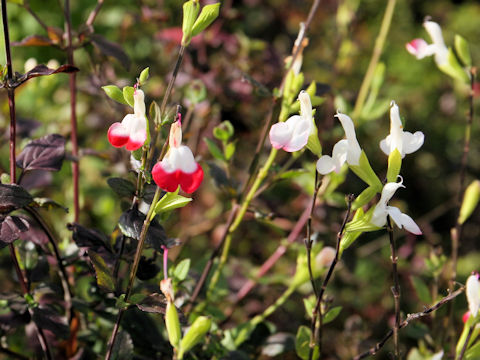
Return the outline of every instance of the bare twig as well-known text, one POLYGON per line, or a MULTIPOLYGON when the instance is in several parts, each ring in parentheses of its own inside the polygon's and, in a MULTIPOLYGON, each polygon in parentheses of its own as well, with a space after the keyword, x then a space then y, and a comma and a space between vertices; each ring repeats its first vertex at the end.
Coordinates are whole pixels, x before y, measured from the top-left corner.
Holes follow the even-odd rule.
MULTIPOLYGON (((449 295, 445 297, 431 307, 424 310, 424 311, 412 314, 408 314, 405 320, 401 322, 398 328, 401 329, 405 327, 412 321, 426 316, 435 311, 445 304, 452 300, 465 291, 465 287, 463 286, 457 290, 449 295)), ((388 340, 393 335, 394 329, 390 329, 380 342, 379 342, 373 347, 361 354, 354 357, 354 360, 360 360, 365 358, 371 355, 375 355, 385 344, 388 340)))
POLYGON ((92 26, 102 6, 103 6, 104 0, 98 0, 96 6, 89 15, 87 19, 86 24, 88 27, 92 26))
POLYGON ((394 285, 391 289, 394 297, 395 323, 393 330, 394 344, 394 359, 398 359, 399 355, 398 332, 400 324, 400 287, 399 283, 398 274, 397 264, 398 258, 396 254, 396 244, 391 221, 390 216, 387 216, 387 231, 389 236, 391 253, 392 269, 392 273, 394 285))
POLYGON ((321 342, 322 320, 321 305, 323 298, 323 296, 329 281, 333 273, 337 263, 339 259, 340 245, 351 210, 351 206, 354 199, 354 195, 348 195, 348 207, 340 230, 337 234, 336 247, 335 256, 331 264, 325 277, 317 297, 316 303, 312 313, 311 330, 311 334, 309 356, 309 360, 312 359, 315 346, 318 345, 320 346, 320 353, 321 351, 321 342), (318 320, 319 322, 319 327, 316 326, 318 320))

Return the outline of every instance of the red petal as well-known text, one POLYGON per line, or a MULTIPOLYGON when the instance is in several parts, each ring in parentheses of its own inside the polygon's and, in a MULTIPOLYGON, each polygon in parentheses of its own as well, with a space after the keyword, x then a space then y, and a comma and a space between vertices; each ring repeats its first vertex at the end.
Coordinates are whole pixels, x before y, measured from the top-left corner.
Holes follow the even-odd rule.
POLYGON ((178 188, 179 184, 177 177, 177 171, 171 172, 172 173, 165 172, 160 163, 156 163, 152 170, 152 175, 153 179, 157 186, 164 190, 168 192, 174 192, 178 188))
POLYGON ((122 127, 121 123, 117 122, 113 124, 112 124, 109 129, 107 135, 109 141, 112 146, 117 147, 121 147, 125 145, 128 141, 129 137, 127 133, 122 132, 122 127))
POLYGON ((204 174, 202 167, 198 163, 197 168, 194 173, 185 173, 178 170, 177 171, 179 178, 179 183, 183 191, 190 194, 197 190, 203 180, 204 174))

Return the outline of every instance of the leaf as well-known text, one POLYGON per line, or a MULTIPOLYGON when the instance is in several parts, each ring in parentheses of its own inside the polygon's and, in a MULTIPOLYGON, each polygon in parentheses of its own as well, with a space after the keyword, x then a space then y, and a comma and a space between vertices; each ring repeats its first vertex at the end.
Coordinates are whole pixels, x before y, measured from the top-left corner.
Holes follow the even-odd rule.
POLYGON ((99 51, 105 55, 110 56, 116 58, 125 69, 128 70, 131 62, 129 57, 122 48, 121 46, 115 43, 108 40, 101 35, 97 34, 91 34, 90 39, 94 46, 98 48, 99 51))
POLYGON ((123 96, 126 103, 132 107, 134 107, 134 94, 135 90, 134 88, 130 86, 127 86, 123 88, 123 96))
POLYGON ((35 170, 60 171, 65 156, 65 140, 62 135, 54 134, 50 134, 40 138, 29 142, 25 147, 17 158, 16 165, 25 171, 35 170))
POLYGON ((115 101, 125 105, 128 105, 124 98, 122 90, 120 90, 117 86, 113 85, 107 85, 102 87, 102 88, 108 97, 115 101))
POLYGON ((193 25, 191 32, 192 37, 197 35, 203 31, 207 27, 218 17, 219 13, 220 3, 216 3, 214 4, 210 4, 203 7, 198 17, 193 25))
POLYGON ((230 121, 226 120, 227 121, 224 121, 218 125, 213 129, 213 134, 215 138, 224 142, 229 140, 232 135, 233 137, 234 131, 234 130, 233 126, 230 121))
POLYGON ((355 210, 363 206, 369 202, 377 193, 378 192, 376 188, 372 186, 369 186, 364 190, 357 196, 352 205, 353 210, 355 210))
POLYGON ((22 75, 18 76, 14 84, 15 87, 17 87, 28 80, 35 77, 52 75, 59 73, 70 73, 75 72, 80 70, 72 65, 63 65, 56 69, 52 69, 47 67, 46 65, 40 64, 35 67, 26 73, 22 75))
MULTIPOLYGON (((310 343, 310 339, 311 331, 307 326, 301 325, 298 329, 296 336, 295 343, 295 349, 298 356, 303 360, 309 360, 310 343)), ((312 359, 318 359, 318 347, 316 345, 312 359)))
POLYGON ((383 187, 381 182, 373 170, 364 151, 362 151, 359 160, 359 165, 349 165, 350 168, 355 174, 369 185, 376 189, 380 192, 383 187))
POLYGON ((78 247, 85 248, 101 255, 106 262, 110 265, 114 263, 114 258, 113 253, 108 244, 108 241, 105 235, 95 230, 87 228, 79 224, 75 223, 69 223, 67 226, 68 230, 72 231, 72 237, 78 247))
POLYGON ((115 282, 112 273, 110 269, 107 265, 104 259, 97 253, 93 251, 88 251, 88 255, 94 267, 98 286, 103 290, 107 292, 114 292, 115 288, 115 282))
MULTIPOLYGON (((141 232, 146 216, 140 212, 139 212, 137 208, 126 210, 121 216, 119 222, 119 227, 124 235, 139 241, 141 232)), ((163 228, 154 218, 151 222, 146 235, 146 242, 156 250, 159 251, 163 251, 162 245, 168 248, 172 246, 172 243, 168 241, 167 237, 163 228)))
POLYGON ((454 42, 455 50, 459 58, 463 64, 464 65, 470 67, 472 63, 471 58, 468 42, 461 36, 457 34, 455 36, 454 42))
POLYGON ((0 224, 0 249, 6 246, 19 238, 20 233, 27 231, 29 228, 29 224, 27 220, 16 216, 6 216, 0 224))
POLYGON ((174 209, 183 207, 193 200, 192 198, 188 198, 180 195, 178 195, 179 189, 177 188, 176 192, 170 193, 166 193, 157 203, 155 207, 154 214, 159 214, 163 212, 173 211, 174 209))
POLYGON ((33 307, 33 320, 38 327, 42 329, 51 331, 56 337, 63 339, 68 339, 70 330, 65 318, 61 316, 51 308, 41 306, 33 307))
POLYGON ((427 285, 425 283, 421 278, 415 276, 411 276, 412 284, 415 289, 415 291, 420 301, 425 304, 431 304, 432 300, 430 292, 427 285))
POLYGON ((23 207, 31 203, 33 200, 32 196, 22 187, 18 185, 14 184, 0 184, 0 214, 7 214, 10 212, 23 207))
POLYGON ((144 357, 152 359, 156 358, 157 350, 166 351, 165 345, 166 343, 163 338, 158 329, 157 324, 150 316, 137 309, 134 308, 125 312, 121 327, 130 334, 136 349, 141 349, 144 357))
POLYGON ((173 274, 175 278, 179 281, 183 281, 187 277, 190 266, 191 260, 189 259, 184 259, 176 266, 174 271, 173 274))
POLYGON ((147 80, 148 80, 149 76, 149 67, 147 67, 141 72, 138 81, 139 79, 139 85, 144 85, 147 80))
POLYGON ((154 121, 153 122, 156 128, 160 126, 161 126, 161 115, 160 108, 156 102, 154 101, 152 101, 149 108, 149 118, 154 121))
POLYGON ((118 196, 123 197, 127 197, 129 198, 135 195, 135 185, 131 182, 125 179, 121 178, 110 178, 106 180, 108 181, 107 182, 110 187, 118 196))
POLYGON ((461 206, 460 212, 457 220, 459 224, 462 224, 470 217, 477 206, 480 200, 480 180, 475 180, 465 189, 463 200, 461 206))
POLYGON ((70 212, 68 208, 60 204, 49 198, 39 198, 35 197, 34 200, 33 206, 44 208, 48 210, 50 210, 54 208, 63 210, 67 213, 70 212))
POLYGON ((222 151, 221 150, 212 140, 205 137, 204 140, 207 145, 208 149, 212 156, 218 160, 222 161, 226 161, 225 157, 222 151))
POLYGON ((50 46, 55 44, 48 38, 44 36, 38 35, 30 35, 32 36, 28 36, 20 41, 21 42, 12 42, 13 47, 14 46, 50 46))
POLYGON ((231 142, 226 145, 224 151, 225 158, 227 161, 231 159, 235 152, 236 146, 235 142, 231 142))
POLYGON ((326 324, 333 321, 339 314, 341 312, 342 308, 341 306, 337 306, 332 308, 323 316, 323 324, 326 324))

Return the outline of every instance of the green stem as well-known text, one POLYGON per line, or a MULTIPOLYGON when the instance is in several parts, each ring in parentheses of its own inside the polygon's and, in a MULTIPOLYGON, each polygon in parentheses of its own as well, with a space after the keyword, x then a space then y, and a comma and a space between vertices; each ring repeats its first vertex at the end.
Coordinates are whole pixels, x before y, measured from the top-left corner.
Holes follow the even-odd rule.
POLYGON ((234 220, 228 232, 219 262, 218 266, 213 274, 207 290, 207 301, 213 290, 217 284, 221 273, 225 265, 228 258, 232 237, 233 232, 236 230, 242 221, 246 213, 251 202, 255 196, 255 194, 265 178, 268 174, 268 172, 272 165, 276 157, 278 150, 272 147, 270 154, 263 167, 259 171, 252 186, 248 192, 238 211, 234 220))
POLYGON ((394 11, 396 0, 389 0, 386 8, 379 33, 376 39, 372 56, 364 78, 361 85, 352 116, 354 121, 358 121, 359 116, 360 116, 369 90, 373 79, 374 73, 384 46, 391 23, 394 11))
POLYGON ((263 321, 273 313, 286 302, 286 301, 290 296, 296 289, 296 286, 295 286, 290 285, 285 291, 275 302, 266 309, 263 313, 256 316, 251 320, 250 321, 253 325, 257 325, 263 321))

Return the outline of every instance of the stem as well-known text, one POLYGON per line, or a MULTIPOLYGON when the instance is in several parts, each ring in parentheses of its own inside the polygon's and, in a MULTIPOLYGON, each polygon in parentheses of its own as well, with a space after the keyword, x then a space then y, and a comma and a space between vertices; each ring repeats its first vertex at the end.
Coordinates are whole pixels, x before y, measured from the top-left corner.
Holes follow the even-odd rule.
POLYGON ((353 119, 357 121, 361 113, 369 90, 373 79, 374 73, 384 46, 391 23, 394 11, 396 0, 389 0, 386 8, 379 33, 376 39, 372 56, 364 78, 361 85, 352 116, 353 119))
POLYGON ((473 332, 475 325, 470 326, 470 327, 466 338, 461 351, 457 359, 458 360, 462 360, 467 349, 468 345, 469 342, 473 332))
POLYGON ((350 215, 352 203, 353 203, 354 197, 353 195, 348 195, 348 207, 340 230, 337 234, 336 249, 335 256, 331 264, 324 280, 320 289, 314 309, 312 313, 311 330, 311 334, 309 356, 309 360, 312 360, 314 349, 317 344, 319 345, 320 349, 320 356, 321 354, 321 341, 322 319, 321 302, 322 304, 323 296, 329 281, 334 271, 336 265, 339 259, 340 245, 346 225, 348 219, 350 215), (317 318, 319 321, 319 327, 316 326, 317 318))
MULTIPOLYGON (((408 315, 404 321, 400 324, 398 328, 401 329, 407 326, 411 321, 416 320, 423 317, 428 315, 437 310, 442 306, 464 292, 465 287, 461 287, 461 288, 447 296, 442 299, 431 307, 424 310, 424 311, 408 315)), ((393 335, 394 329, 390 329, 380 342, 379 342, 373 347, 361 354, 354 357, 354 360, 360 360, 365 358, 371 355, 375 355, 385 344, 388 340, 393 335)))
POLYGON ((395 324, 393 329, 394 345, 394 359, 398 359, 399 355, 398 332, 400 324, 400 288, 399 284, 397 264, 398 258, 396 254, 396 245, 395 238, 393 234, 393 228, 391 222, 390 216, 387 216, 387 229, 389 237, 390 243, 392 266, 392 271, 393 275, 394 285, 391 289, 394 297, 395 319, 395 324))
MULTIPOLYGON (((138 242, 133 264, 130 271, 129 280, 126 291, 124 301, 127 303, 132 291, 135 278, 138 268, 148 229, 154 212, 155 206, 159 199, 161 194, 161 190, 158 186, 143 225, 138 242)), ((108 349, 106 355, 105 360, 109 360, 111 358, 112 354, 119 328, 121 320, 123 316, 125 309, 120 309, 108 344, 108 349)))
POLYGON ((315 297, 318 297, 318 292, 316 287, 311 264, 311 250, 313 242, 311 239, 311 226, 313 214, 315 208, 315 204, 321 182, 318 181, 319 176, 318 172, 315 167, 314 192, 312 198, 312 204, 311 204, 309 217, 307 223, 307 232, 305 241, 305 245, 307 254, 307 264, 310 280, 315 297))
POLYGON ((101 8, 104 2, 104 0, 98 0, 96 6, 89 15, 87 21, 86 20, 86 25, 89 27, 93 25, 93 23, 101 8))
POLYGON ((256 316, 251 320, 250 319, 251 324, 255 326, 263 321, 280 307, 283 305, 290 296, 296 289, 296 287, 294 286, 289 286, 281 296, 272 304, 266 309, 265 309, 263 313, 256 316))
MULTIPOLYGON (((78 150, 77 127, 76 104, 76 72, 69 73, 70 104, 71 135, 70 137, 72 145, 72 154, 74 158, 78 160, 72 162, 73 199, 74 211, 74 221, 78 223, 79 217, 79 163, 78 150)), ((68 61, 70 65, 74 66, 74 49, 72 45, 72 27, 70 7, 70 0, 65 0, 64 14, 67 33, 67 38, 68 44, 66 49, 68 61)))
POLYGON ((43 29, 48 33, 48 27, 38 16, 35 12, 33 12, 29 5, 28 1, 24 1, 23 6, 26 11, 32 16, 43 29))

